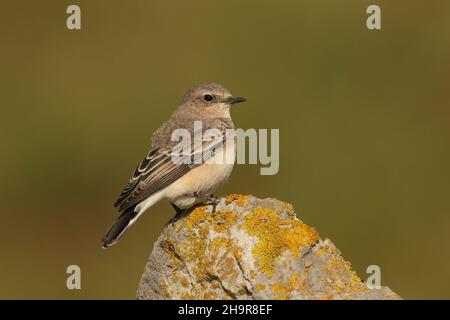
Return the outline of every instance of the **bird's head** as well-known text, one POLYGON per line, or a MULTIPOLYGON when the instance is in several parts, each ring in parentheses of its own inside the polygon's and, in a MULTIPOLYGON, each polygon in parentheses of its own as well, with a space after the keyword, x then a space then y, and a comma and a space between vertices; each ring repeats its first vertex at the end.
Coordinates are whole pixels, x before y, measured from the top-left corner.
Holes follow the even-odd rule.
POLYGON ((191 89, 185 94, 182 101, 182 105, 201 113, 206 116, 213 117, 230 117, 230 107, 235 104, 246 101, 245 98, 233 96, 226 88, 219 84, 213 83, 209 83, 205 84, 202 84, 191 89))

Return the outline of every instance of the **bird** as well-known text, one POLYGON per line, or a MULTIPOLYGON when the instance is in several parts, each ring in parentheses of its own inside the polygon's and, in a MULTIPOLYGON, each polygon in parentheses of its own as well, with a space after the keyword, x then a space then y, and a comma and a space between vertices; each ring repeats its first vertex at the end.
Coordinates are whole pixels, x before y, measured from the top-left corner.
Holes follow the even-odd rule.
POLYGON ((236 152, 236 138, 234 134, 234 125, 231 117, 230 110, 233 105, 246 101, 245 98, 233 96, 224 86, 216 83, 205 83, 194 87, 185 93, 179 105, 168 119, 153 133, 151 147, 144 159, 140 162, 114 205, 119 210, 119 216, 103 238, 101 246, 105 249, 117 243, 124 234, 146 210, 162 199, 167 199, 175 209, 179 213, 201 203, 217 203, 217 199, 213 195, 214 191, 228 180, 233 168, 236 152), (174 153, 180 154, 180 141, 173 138, 173 132, 180 129, 192 135, 199 133, 203 134, 207 130, 215 130, 216 135, 212 142, 201 141, 199 145, 187 140, 181 147, 189 146, 187 157, 179 157, 184 161, 175 161, 174 153))

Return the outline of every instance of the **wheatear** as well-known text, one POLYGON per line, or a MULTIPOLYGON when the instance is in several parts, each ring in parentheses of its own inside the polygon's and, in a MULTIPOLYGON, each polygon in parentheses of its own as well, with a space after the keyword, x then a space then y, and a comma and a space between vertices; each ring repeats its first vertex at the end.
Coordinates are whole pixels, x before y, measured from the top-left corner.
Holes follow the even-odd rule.
POLYGON ((103 238, 103 247, 106 248, 116 243, 125 232, 138 218, 145 211, 161 199, 168 199, 177 211, 189 208, 196 204, 210 199, 214 190, 228 179, 234 165, 235 153, 235 135, 228 132, 233 132, 234 126, 230 114, 230 107, 234 104, 245 101, 246 99, 232 96, 229 91, 219 84, 211 83, 200 85, 192 89, 185 94, 180 105, 168 120, 155 131, 152 137, 152 146, 147 155, 140 163, 115 204, 121 215, 103 238), (220 144, 201 143, 200 150, 194 146, 188 158, 193 159, 209 154, 209 158, 202 161, 174 161, 173 153, 180 141, 173 141, 173 132, 178 129, 182 129, 194 136, 198 128, 194 125, 200 121, 202 133, 209 129, 216 129, 221 135, 220 144), (218 161, 203 161, 217 159, 222 158, 218 161))

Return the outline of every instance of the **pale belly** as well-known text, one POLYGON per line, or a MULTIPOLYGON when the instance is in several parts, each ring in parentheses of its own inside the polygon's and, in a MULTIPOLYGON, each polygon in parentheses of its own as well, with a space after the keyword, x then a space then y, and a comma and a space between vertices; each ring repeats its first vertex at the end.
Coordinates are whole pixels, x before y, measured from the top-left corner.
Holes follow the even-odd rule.
POLYGON ((164 190, 164 197, 179 208, 188 208, 199 202, 203 201, 216 190, 216 188, 227 181, 232 171, 234 165, 235 153, 234 143, 233 144, 223 149, 215 155, 215 160, 219 159, 222 160, 218 163, 206 163, 195 168, 172 184, 164 190), (226 154, 223 152, 229 152, 226 154))

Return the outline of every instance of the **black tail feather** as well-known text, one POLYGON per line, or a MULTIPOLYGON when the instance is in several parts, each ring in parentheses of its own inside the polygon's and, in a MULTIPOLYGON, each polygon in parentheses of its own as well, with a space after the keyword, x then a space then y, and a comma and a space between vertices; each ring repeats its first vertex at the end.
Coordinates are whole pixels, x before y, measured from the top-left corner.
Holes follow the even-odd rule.
POLYGON ((102 239, 103 245, 102 247, 106 249, 107 248, 115 244, 120 238, 124 233, 129 226, 131 222, 138 214, 138 212, 134 212, 134 206, 128 209, 121 214, 117 220, 102 239))

